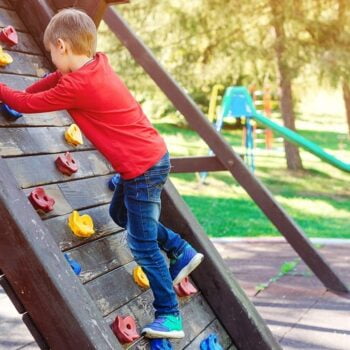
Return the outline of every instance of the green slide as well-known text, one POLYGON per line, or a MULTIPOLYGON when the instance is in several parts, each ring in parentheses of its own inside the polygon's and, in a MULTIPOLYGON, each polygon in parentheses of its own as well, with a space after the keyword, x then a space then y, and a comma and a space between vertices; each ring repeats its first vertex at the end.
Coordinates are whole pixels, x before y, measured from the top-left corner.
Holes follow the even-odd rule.
POLYGON ((303 148, 328 163, 339 169, 350 173, 350 163, 345 163, 328 153, 324 151, 321 147, 305 138, 297 133, 272 121, 258 112, 256 112, 253 117, 257 122, 273 130, 289 141, 303 148))

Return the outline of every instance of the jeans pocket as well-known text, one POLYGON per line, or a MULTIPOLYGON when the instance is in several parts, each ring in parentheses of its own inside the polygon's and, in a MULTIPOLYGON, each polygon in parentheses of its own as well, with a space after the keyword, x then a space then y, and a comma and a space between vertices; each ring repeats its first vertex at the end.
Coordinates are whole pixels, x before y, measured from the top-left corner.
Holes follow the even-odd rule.
POLYGON ((154 170, 150 172, 145 173, 145 180, 147 185, 147 189, 149 200, 153 201, 160 202, 160 198, 161 192, 164 186, 168 176, 169 171, 170 170, 166 168, 164 169, 159 169, 159 171, 154 170))

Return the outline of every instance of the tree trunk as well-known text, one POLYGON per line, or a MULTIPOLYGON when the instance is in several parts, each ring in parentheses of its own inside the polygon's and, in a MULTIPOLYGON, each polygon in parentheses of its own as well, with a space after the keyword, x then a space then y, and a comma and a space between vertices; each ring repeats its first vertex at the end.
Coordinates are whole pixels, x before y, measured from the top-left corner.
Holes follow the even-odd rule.
POLYGON ((349 84, 345 81, 344 80, 342 85, 343 93, 343 97, 345 106, 347 123, 348 127, 348 132, 350 137, 350 89, 349 84))
MULTIPOLYGON (((295 116, 293 108, 292 87, 292 82, 291 73, 287 63, 287 59, 285 50, 286 38, 284 27, 284 15, 283 11, 284 1, 280 0, 270 0, 271 11, 274 19, 272 21, 276 36, 275 48, 277 59, 277 64, 280 78, 281 98, 281 109, 284 125, 285 126, 295 131, 295 116)), ((299 150, 296 146, 285 140, 284 139, 285 154, 286 152, 287 168, 290 170, 302 170, 303 168, 302 161, 300 155, 299 150)))

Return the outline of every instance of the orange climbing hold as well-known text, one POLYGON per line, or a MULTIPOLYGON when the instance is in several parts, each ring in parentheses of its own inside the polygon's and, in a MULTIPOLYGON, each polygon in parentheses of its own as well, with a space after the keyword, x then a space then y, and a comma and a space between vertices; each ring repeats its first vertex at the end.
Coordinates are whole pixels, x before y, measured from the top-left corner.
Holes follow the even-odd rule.
POLYGON ((174 288, 176 292, 179 297, 184 297, 192 295, 198 292, 198 290, 193 285, 190 281, 188 277, 186 277, 178 284, 174 286, 174 288))
POLYGON ((141 266, 136 266, 133 270, 133 276, 134 280, 140 287, 144 288, 148 288, 150 287, 148 278, 142 269, 141 266))
POLYGON ((51 197, 47 195, 43 187, 37 187, 39 188, 35 188, 29 195, 28 198, 31 203, 36 210, 42 211, 46 213, 52 211, 55 203, 55 200, 51 197))
POLYGON ((81 216, 80 215, 77 211, 73 211, 69 217, 68 220, 68 224, 73 233, 78 237, 87 238, 94 234, 95 233, 94 228, 93 220, 90 216, 86 214, 81 216))
POLYGON ((83 143, 82 133, 81 132, 79 128, 76 124, 71 124, 69 128, 66 130, 65 134, 65 138, 68 143, 74 146, 82 145, 83 143))
POLYGON ((3 51, 2 47, 0 45, 0 66, 3 67, 13 62, 13 60, 11 56, 7 53, 3 51))
POLYGON ((133 317, 129 316, 124 317, 124 318, 120 316, 117 316, 111 327, 114 333, 122 344, 124 344, 132 342, 140 337, 141 336, 137 333, 136 324, 136 323, 133 317))

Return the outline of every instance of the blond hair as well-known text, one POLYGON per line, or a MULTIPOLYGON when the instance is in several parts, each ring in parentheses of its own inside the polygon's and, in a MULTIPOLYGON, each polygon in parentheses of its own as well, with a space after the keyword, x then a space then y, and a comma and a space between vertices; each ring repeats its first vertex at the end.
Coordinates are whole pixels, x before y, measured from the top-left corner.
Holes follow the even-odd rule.
POLYGON ((92 58, 96 53, 97 35, 96 27, 92 19, 85 13, 83 11, 72 8, 68 8, 61 11, 52 17, 44 33, 44 44, 47 50, 51 44, 56 46, 58 39, 61 39, 69 44, 73 54, 81 55, 85 55, 92 58))

